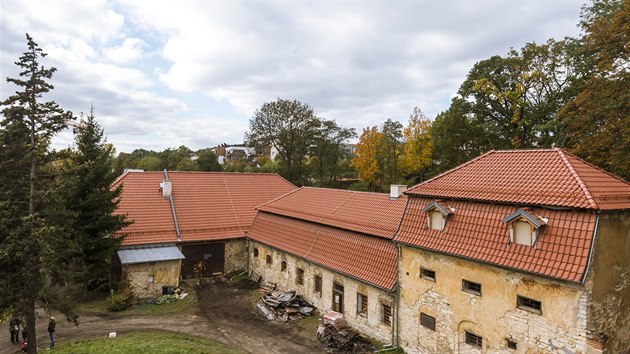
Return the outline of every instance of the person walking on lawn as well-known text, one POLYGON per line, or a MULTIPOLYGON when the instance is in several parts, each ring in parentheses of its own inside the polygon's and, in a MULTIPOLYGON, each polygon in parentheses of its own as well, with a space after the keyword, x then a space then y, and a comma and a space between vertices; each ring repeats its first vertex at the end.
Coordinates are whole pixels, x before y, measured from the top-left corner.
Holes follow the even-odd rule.
POLYGON ((50 338, 50 348, 48 349, 53 349, 55 345, 55 325, 56 327, 55 317, 50 317, 50 320, 48 326, 48 330, 50 338))

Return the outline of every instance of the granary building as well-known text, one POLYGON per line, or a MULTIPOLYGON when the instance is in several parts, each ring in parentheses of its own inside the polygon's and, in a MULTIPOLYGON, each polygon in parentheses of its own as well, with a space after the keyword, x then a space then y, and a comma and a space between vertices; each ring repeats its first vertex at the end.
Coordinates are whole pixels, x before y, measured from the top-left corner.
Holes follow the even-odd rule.
POLYGON ((629 184, 559 149, 493 151, 407 190, 408 205, 395 240, 400 250, 398 279, 399 289, 399 344, 409 353, 626 353, 630 350, 630 192, 629 184))

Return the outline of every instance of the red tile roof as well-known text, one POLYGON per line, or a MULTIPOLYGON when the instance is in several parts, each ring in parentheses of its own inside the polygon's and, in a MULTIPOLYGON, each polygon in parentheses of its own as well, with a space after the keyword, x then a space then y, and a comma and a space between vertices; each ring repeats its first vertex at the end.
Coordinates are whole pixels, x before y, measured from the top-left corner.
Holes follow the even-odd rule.
MULTIPOLYGON (((261 174, 170 171, 168 175, 172 185, 172 193, 182 242, 221 239, 243 237, 253 221, 256 213, 255 207, 295 189, 293 185, 276 174, 261 174)), ((122 244, 126 245, 171 242, 177 242, 177 236, 168 198, 163 200, 160 184, 164 179, 164 172, 128 172, 115 182, 114 187, 122 183, 124 187, 117 213, 127 215, 134 223, 120 232, 128 235, 122 244)))
POLYGON ((410 195, 512 203, 526 205, 540 205, 602 210, 617 210, 630 209, 630 184, 583 161, 561 149, 522 150, 492 151, 427 181, 408 189, 405 193, 410 195))
POLYGON ((443 231, 434 230, 426 227, 427 215, 421 210, 435 199, 425 197, 411 197, 409 201, 396 241, 429 250, 472 259, 504 267, 516 269, 574 282, 581 282, 585 274, 595 226, 596 211, 576 211, 535 208, 529 209, 535 214, 548 219, 547 224, 541 227, 535 247, 527 246, 509 242, 509 233, 508 226, 502 219, 518 210, 516 206, 457 200, 449 200, 448 205, 456 210, 449 217, 443 231))
POLYGON ((395 246, 390 240, 368 236, 360 233, 272 214, 260 211, 257 216, 248 234, 249 238, 275 248, 279 249, 323 266, 338 272, 343 273, 388 290, 393 290, 396 282, 397 251, 395 246))
POLYGON ((360 192, 343 190, 303 187, 261 206, 257 209, 267 212, 340 228, 385 238, 392 239, 400 223, 405 206, 407 198, 402 196, 396 200, 390 200, 389 194, 360 192))

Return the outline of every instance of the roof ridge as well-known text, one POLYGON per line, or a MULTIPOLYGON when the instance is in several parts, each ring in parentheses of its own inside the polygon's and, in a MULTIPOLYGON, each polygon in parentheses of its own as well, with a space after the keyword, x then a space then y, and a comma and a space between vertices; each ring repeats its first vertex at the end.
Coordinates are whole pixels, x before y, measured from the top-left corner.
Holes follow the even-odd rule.
POLYGON ((339 191, 348 193, 359 194, 371 194, 383 196, 389 196, 389 193, 382 192, 362 191, 358 191, 345 189, 341 189, 328 187, 319 187, 305 186, 300 188, 316 190, 322 190, 339 191))
POLYGON ((131 171, 126 171, 121 174, 121 175, 117 177, 111 185, 112 186, 116 185, 117 184, 123 180, 130 172, 131 171))
MULTIPOLYGON (((466 166, 489 155, 494 153, 498 151, 496 150, 491 150, 470 160, 453 168, 442 173, 418 184, 409 188, 410 189, 416 188, 424 184, 426 184, 433 181, 445 176, 445 175, 449 174, 466 166)), ((406 194, 407 192, 408 191, 403 192, 406 194)), ((511 151, 509 150, 503 150, 506 151, 511 151)), ((414 193, 412 190, 412 194, 414 193)))
POLYGON ((559 156, 571 174, 578 184, 580 188, 584 194, 589 204, 595 209, 600 209, 591 194, 588 188, 582 179, 565 155, 563 150, 559 148, 554 148, 555 151, 559 156))
POLYGON ((592 168, 596 169, 601 172, 606 174, 611 177, 623 182, 626 184, 630 185, 630 182, 629 182, 618 176, 599 167, 563 149, 560 149, 564 154, 576 159, 592 168))
POLYGON ((254 209, 258 209, 263 207, 269 204, 296 192, 302 189, 307 188, 305 187, 297 187, 297 188, 271 200, 261 204, 255 207, 254 209))

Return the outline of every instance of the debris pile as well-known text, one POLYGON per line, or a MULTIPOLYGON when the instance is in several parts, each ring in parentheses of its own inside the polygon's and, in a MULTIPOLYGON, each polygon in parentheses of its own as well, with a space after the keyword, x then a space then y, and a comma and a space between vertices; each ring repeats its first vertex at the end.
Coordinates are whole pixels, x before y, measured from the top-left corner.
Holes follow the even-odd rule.
POLYGON ((319 324, 317 331, 317 336, 318 340, 326 352, 333 353, 347 352, 356 353, 372 353, 376 351, 374 345, 357 333, 347 328, 340 329, 331 324, 319 324))
POLYGON ((297 295, 295 291, 288 291, 284 292, 280 291, 272 291, 265 294, 258 300, 257 305, 269 320, 276 320, 284 322, 291 320, 297 320, 313 314, 315 307, 306 302, 301 296, 297 295))

